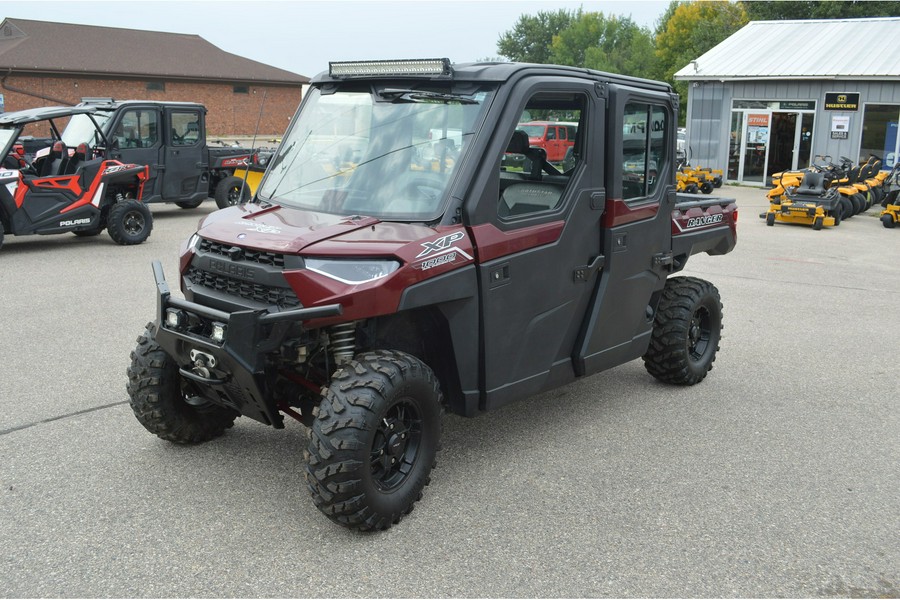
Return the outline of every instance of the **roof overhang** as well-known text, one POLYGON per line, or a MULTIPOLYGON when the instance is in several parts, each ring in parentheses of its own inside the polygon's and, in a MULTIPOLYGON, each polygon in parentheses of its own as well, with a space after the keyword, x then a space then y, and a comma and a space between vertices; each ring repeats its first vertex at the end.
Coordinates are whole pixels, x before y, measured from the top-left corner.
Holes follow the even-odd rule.
POLYGON ((708 75, 700 76, 696 75, 684 76, 675 74, 674 79, 678 81, 726 82, 743 81, 741 82, 755 81, 783 81, 787 80, 794 81, 802 80, 807 81, 834 81, 838 80, 857 81, 871 81, 900 82, 900 76, 862 76, 845 74, 833 75, 789 75, 767 76, 747 75, 749 76, 720 76, 708 75))

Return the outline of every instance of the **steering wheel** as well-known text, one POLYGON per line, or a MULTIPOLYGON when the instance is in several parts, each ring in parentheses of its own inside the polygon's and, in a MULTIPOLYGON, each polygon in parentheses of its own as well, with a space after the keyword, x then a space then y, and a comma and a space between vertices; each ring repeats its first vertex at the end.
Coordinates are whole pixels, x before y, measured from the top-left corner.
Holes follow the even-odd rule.
POLYGON ((404 191, 408 197, 416 199, 424 198, 430 201, 436 201, 444 189, 444 178, 437 174, 431 174, 423 173, 411 176, 404 186, 404 191))

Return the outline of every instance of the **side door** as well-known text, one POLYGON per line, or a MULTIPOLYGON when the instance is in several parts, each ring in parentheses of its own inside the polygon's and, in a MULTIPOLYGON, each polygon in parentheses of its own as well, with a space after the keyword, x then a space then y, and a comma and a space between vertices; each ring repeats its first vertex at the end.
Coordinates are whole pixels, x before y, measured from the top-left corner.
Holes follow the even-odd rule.
POLYGON ((607 145, 606 208, 601 224, 605 267, 598 281, 585 324, 573 358, 579 375, 594 373, 642 356, 648 347, 656 308, 671 259, 671 215, 675 202, 674 179, 674 155, 677 100, 672 95, 610 86, 607 145))
POLYGON ((187 202, 205 199, 208 195, 208 167, 205 141, 206 137, 203 109, 190 107, 170 107, 165 110, 166 142, 164 153, 165 167, 162 190, 164 201, 187 202))
POLYGON ((470 230, 478 255, 478 276, 481 293, 481 409, 489 410, 575 378, 571 357, 599 271, 601 248, 600 222, 604 210, 602 145, 605 105, 592 82, 543 77, 538 82, 526 77, 518 83, 506 103, 489 152, 497 156, 493 164, 486 162, 475 189, 482 189, 478 202, 468 203, 470 230), (501 158, 514 134, 515 125, 526 111, 531 115, 561 114, 578 124, 579 144, 574 168, 564 174, 543 174, 536 178, 526 155, 526 167, 501 167, 501 158))
POLYGON ((161 192, 161 179, 163 171, 161 162, 163 142, 161 132, 162 115, 159 107, 149 106, 134 106, 120 110, 114 118, 110 130, 110 142, 113 146, 110 157, 123 162, 150 166, 149 177, 144 186, 144 201, 159 200, 161 192))

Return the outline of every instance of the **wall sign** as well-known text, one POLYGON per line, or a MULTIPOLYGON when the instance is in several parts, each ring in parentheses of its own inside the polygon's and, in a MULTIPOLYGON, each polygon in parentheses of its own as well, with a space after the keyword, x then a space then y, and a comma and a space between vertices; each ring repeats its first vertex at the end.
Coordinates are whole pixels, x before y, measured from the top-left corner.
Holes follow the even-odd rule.
POLYGON ((816 101, 780 101, 779 106, 780 110, 815 110, 816 101))
POLYGON ((833 115, 831 123, 831 139, 849 139, 850 115, 833 115))
POLYGON ((832 92, 834 93, 825 93, 824 110, 845 111, 858 111, 860 93, 832 92))

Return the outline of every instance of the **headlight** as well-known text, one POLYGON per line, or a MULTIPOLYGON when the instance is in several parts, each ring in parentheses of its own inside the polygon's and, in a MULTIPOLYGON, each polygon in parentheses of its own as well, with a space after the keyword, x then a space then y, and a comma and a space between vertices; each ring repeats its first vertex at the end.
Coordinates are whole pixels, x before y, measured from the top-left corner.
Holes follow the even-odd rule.
POLYGON ((373 281, 385 277, 398 269, 400 265, 398 261, 388 260, 361 260, 329 259, 316 259, 310 258, 305 261, 308 269, 344 283, 353 285, 373 281))
POLYGON ((187 244, 187 249, 192 251, 196 253, 199 247, 202 238, 198 234, 194 233, 190 238, 187 244))

